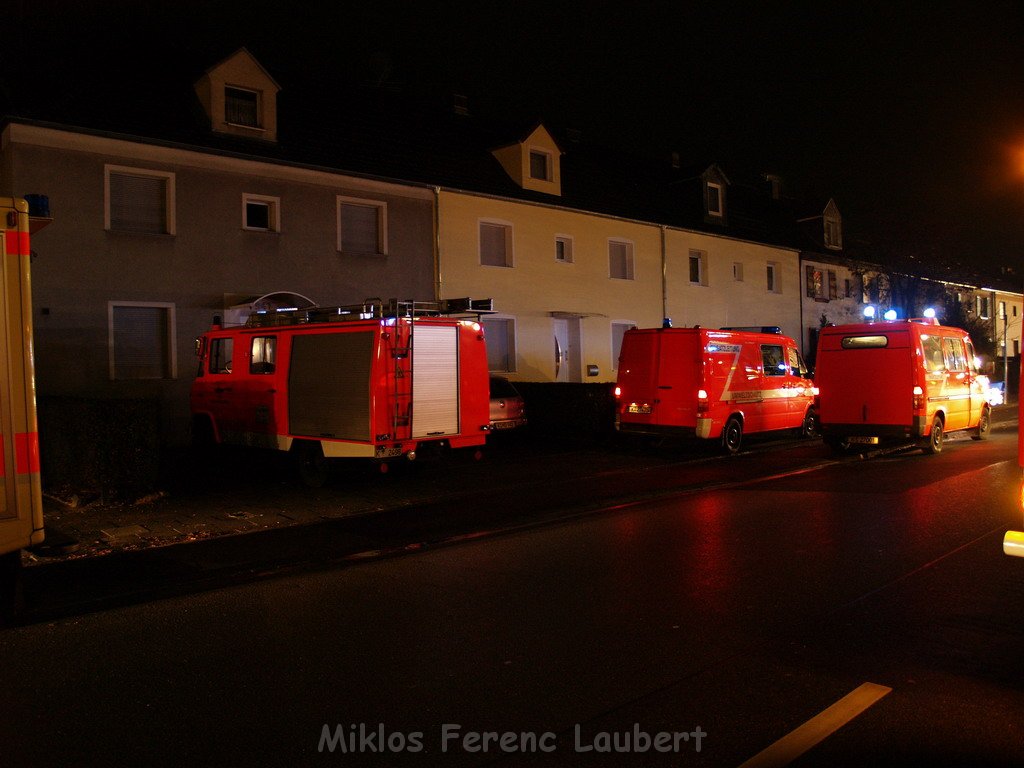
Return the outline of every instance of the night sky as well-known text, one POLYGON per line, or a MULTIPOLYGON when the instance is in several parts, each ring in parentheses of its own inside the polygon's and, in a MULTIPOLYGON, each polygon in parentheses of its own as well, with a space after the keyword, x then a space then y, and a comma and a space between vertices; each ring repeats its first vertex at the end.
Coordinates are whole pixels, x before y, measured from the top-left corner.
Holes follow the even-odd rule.
POLYGON ((896 8, 873 4, 629 2, 618 5, 519 2, 369 3, 317 3, 315 12, 300 5, 268 1, 147 3, 125 0, 67 2, 14 0, 19 14, 40 38, 72 59, 139 45, 168 53, 187 45, 248 45, 282 83, 325 67, 333 76, 411 86, 444 84, 467 93, 480 110, 576 128, 590 141, 635 147, 638 151, 666 157, 677 150, 684 163, 721 162, 781 174, 795 191, 820 199, 835 198, 843 214, 847 236, 950 256, 975 265, 1008 266, 1024 271, 1024 3, 912 3, 896 8))

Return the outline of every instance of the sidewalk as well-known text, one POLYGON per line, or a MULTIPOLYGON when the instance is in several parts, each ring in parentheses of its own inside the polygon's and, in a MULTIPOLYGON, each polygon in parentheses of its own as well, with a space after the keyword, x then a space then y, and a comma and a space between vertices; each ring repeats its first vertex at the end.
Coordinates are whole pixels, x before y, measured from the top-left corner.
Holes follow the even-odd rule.
MULTIPOLYGON (((127 504, 84 503, 76 499, 44 499, 44 513, 47 537, 43 545, 23 555, 23 564, 28 567, 274 530, 393 510, 413 509, 442 502, 457 506, 460 499, 492 497, 506 504, 522 494, 526 485, 555 484, 673 466, 679 469, 659 482, 685 485, 687 476, 708 470, 705 465, 718 455, 709 450, 649 444, 625 445, 609 441, 607 445, 549 444, 526 433, 496 435, 479 463, 454 454, 438 461, 391 465, 391 471, 381 475, 374 463, 339 463, 325 488, 311 489, 297 484, 286 455, 239 449, 226 451, 217 466, 190 481, 127 504)), ((1017 405, 995 408, 994 429, 1014 428, 1017 420, 1017 405)), ((827 460, 832 454, 818 441, 800 444, 800 450, 827 460)), ((754 451, 772 450, 771 443, 751 446, 754 451)))

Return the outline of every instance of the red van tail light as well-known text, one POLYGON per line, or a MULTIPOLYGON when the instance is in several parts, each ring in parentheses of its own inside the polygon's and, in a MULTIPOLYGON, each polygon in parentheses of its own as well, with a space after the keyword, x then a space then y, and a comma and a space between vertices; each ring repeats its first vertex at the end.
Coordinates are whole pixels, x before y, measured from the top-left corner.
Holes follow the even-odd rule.
POLYGON ((919 386, 915 386, 913 389, 913 408, 916 412, 924 409, 924 396, 923 389, 919 386))
POLYGON ((709 409, 708 395, 707 391, 703 389, 699 389, 697 393, 697 413, 707 413, 709 409))
POLYGON ((617 385, 614 389, 614 397, 617 399, 621 398, 622 392, 621 387, 617 385))

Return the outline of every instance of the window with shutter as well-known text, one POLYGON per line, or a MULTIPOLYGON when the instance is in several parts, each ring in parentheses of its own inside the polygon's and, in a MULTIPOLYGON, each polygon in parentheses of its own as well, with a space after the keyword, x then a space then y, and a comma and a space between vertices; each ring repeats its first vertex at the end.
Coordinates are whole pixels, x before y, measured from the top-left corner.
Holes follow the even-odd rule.
POLYGON ((512 258, 511 225, 489 222, 481 222, 479 226, 480 250, 480 264, 486 266, 512 267, 512 258))
POLYGON ((534 179, 543 180, 551 180, 550 166, 551 167, 550 157, 549 153, 533 150, 529 152, 530 172, 530 177, 534 179))
POLYGON ((387 251, 386 222, 386 204, 376 201, 367 201, 338 198, 338 250, 345 253, 386 255, 387 251))
POLYGON ((706 262, 707 256, 706 252, 695 250, 690 250, 688 259, 689 269, 689 283, 695 285, 708 285, 707 265, 706 262))
POLYGON ((609 244, 609 269, 610 277, 615 279, 634 280, 633 244, 629 242, 611 240, 609 244))
POLYGON ((110 374, 112 379, 162 379, 173 378, 175 374, 173 350, 173 305, 159 304, 111 303, 109 312, 110 356, 110 374))
POLYGON ((106 226, 108 230, 147 234, 173 234, 173 174, 131 169, 118 169, 107 167, 106 172, 107 189, 106 226))
POLYGON ((225 121, 230 124, 252 127, 260 127, 259 110, 259 97, 257 92, 248 90, 230 87, 225 87, 225 121))

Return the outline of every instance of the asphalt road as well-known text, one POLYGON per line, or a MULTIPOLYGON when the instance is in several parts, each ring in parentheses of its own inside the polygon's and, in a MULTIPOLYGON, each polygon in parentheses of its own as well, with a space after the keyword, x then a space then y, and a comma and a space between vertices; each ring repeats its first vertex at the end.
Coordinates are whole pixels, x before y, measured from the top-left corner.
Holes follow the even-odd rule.
MULTIPOLYGON (((795 765, 929 764, 934 765, 1020 765, 1024 741, 1019 713, 1024 710, 1024 563, 1000 554, 1002 531, 1017 525, 1015 433, 1002 429, 989 442, 953 441, 939 457, 909 453, 862 461, 803 461, 777 471, 735 475, 736 462, 706 462, 709 478, 724 464, 734 473, 708 488, 662 494, 518 528, 418 546, 403 557, 309 561, 300 569, 245 583, 33 624, 1 633, 0 734, 5 765, 41 765, 739 765, 777 744, 807 746, 826 712, 836 730, 796 759, 795 765), (643 735, 676 739, 670 752, 606 752, 601 747, 643 746, 643 735)), ((627 476, 621 483, 662 478, 661 469, 627 476)), ((524 488, 520 503, 541 494, 524 488)))

